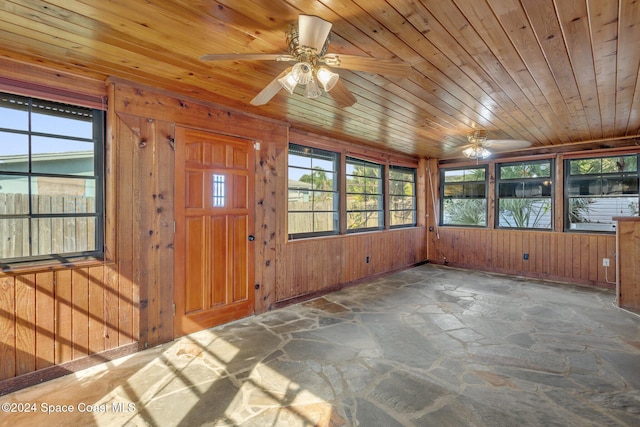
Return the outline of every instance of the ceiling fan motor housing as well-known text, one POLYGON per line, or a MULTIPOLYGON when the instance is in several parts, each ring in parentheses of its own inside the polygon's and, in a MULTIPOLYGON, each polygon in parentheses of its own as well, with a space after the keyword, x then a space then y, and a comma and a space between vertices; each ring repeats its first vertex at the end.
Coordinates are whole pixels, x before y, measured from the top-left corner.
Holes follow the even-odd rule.
POLYGON ((330 33, 327 37, 320 51, 318 53, 314 48, 307 46, 300 46, 299 41, 299 35, 298 22, 290 24, 286 32, 286 41, 288 46, 288 50, 291 55, 303 61, 305 60, 310 62, 314 59, 324 56, 326 54, 330 41, 330 33), (310 58, 309 56, 312 56, 316 58, 310 58))

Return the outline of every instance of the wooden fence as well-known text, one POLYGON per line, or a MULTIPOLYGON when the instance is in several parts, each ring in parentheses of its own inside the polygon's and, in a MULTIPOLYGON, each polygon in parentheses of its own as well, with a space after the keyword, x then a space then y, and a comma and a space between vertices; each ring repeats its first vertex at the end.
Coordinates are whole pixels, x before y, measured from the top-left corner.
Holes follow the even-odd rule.
POLYGON ((32 195, 32 213, 52 216, 39 218, 26 218, 8 217, 8 215, 27 215, 29 211, 29 198, 28 194, 0 193, 0 259, 6 259, 30 256, 81 252, 94 250, 96 245, 95 236, 96 221, 95 217, 72 216, 56 216, 60 214, 82 214, 95 212, 95 198, 80 196, 62 196, 32 195))

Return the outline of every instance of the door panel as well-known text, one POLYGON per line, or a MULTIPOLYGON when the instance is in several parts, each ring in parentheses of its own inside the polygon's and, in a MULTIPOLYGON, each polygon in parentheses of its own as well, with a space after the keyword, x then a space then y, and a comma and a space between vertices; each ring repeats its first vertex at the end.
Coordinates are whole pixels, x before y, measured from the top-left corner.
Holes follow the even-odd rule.
POLYGON ((176 196, 175 293, 176 316, 174 332, 176 337, 250 315, 254 308, 253 278, 254 274, 254 246, 247 238, 253 233, 254 222, 253 201, 253 145, 251 141, 217 134, 176 127, 176 155, 175 192, 176 196))

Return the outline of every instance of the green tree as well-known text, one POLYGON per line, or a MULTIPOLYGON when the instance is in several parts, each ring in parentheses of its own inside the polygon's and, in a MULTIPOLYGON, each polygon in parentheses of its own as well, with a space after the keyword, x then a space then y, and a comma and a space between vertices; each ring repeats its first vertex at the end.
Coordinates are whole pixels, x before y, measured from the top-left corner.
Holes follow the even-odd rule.
POLYGON ((445 196, 443 207, 447 224, 464 225, 478 225, 482 226, 486 225, 486 201, 485 188, 486 170, 484 167, 453 171, 445 177, 446 186, 445 191, 445 196))
POLYGON ((347 173, 347 229, 370 228, 377 227, 382 219, 380 210, 381 206, 381 168, 376 165, 369 165, 364 162, 352 162, 353 169, 347 173))
POLYGON ((486 225, 486 203, 485 199, 445 199, 444 202, 445 211, 449 217, 449 223, 459 225, 486 225))
POLYGON ((522 195, 513 194, 509 197, 499 197, 499 213, 501 220, 501 224, 511 227, 522 228, 538 228, 540 224, 547 216, 551 208, 550 198, 543 197, 541 192, 532 197, 525 194, 537 185, 542 186, 551 185, 550 166, 550 161, 524 162, 511 165, 499 166, 501 185, 507 185, 503 180, 513 180, 522 190, 522 195), (527 186, 526 182, 534 185, 527 186))

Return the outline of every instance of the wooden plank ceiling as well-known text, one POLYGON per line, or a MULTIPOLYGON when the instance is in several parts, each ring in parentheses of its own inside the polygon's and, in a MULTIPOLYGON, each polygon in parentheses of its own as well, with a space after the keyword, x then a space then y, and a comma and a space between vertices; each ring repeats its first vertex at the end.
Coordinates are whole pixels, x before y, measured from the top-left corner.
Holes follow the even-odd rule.
POLYGON ((103 79, 113 76, 173 91, 251 113, 289 122, 296 129, 412 155, 445 159, 458 157, 467 142, 466 135, 475 129, 487 129, 489 139, 529 140, 537 151, 636 144, 640 126, 640 2, 629 0, 152 0, 11 0, 0 2, 0 57, 27 61, 103 79), (301 14, 317 15, 333 23, 330 52, 404 61, 413 66, 409 78, 395 79, 363 72, 337 70, 344 84, 355 94, 357 104, 341 109, 327 93, 316 99, 306 99, 298 89, 292 96, 282 89, 268 104, 257 107, 248 102, 288 64, 272 61, 240 61, 206 62, 198 59, 206 53, 288 53, 284 31, 301 14))

